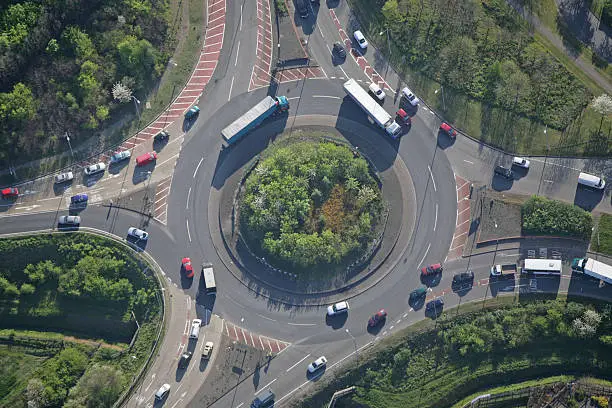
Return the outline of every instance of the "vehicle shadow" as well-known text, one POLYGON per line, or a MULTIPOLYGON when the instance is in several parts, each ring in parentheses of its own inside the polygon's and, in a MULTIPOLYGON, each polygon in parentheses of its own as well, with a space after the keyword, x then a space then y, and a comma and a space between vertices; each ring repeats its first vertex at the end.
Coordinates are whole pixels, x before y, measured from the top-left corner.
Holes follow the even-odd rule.
POLYGON ((201 356, 196 355, 194 358, 198 358, 199 362, 199 370, 200 372, 204 372, 208 366, 209 362, 209 360, 207 359, 202 359, 201 356))
POLYGON ((433 320, 437 319, 443 312, 443 307, 437 307, 439 308, 431 309, 426 309, 425 312, 425 316, 433 320))
POLYGON ((168 138, 162 139, 157 139, 153 138, 153 150, 158 153, 162 151, 166 146, 169 142, 169 136, 168 138))
POLYGON ((123 169, 129 165, 130 159, 126 159, 121 161, 110 164, 110 162, 108 168, 109 173, 114 175, 120 173, 123 169))
POLYGON ((455 144, 456 138, 453 138, 449 136, 446 132, 439 130, 438 129, 437 138, 437 145, 443 150, 455 144))
POLYGON ((426 297, 425 296, 413 299, 408 298, 408 305, 414 309, 415 310, 420 310, 425 305, 425 301, 426 297))
POLYGON ((149 163, 148 165, 135 167, 132 177, 132 184, 136 185, 145 181, 152 176, 152 172, 155 167, 155 163, 149 163))
POLYGON ((500 277, 493 277, 489 279, 489 289, 493 297, 497 296, 499 292, 505 293, 509 293, 514 292, 516 284, 515 277, 508 278, 500 277))
POLYGON ((59 183, 54 183, 53 186, 53 192, 55 196, 60 196, 64 194, 66 190, 67 190, 72 187, 74 179, 66 182, 58 184, 59 183))
POLYGON ((495 174, 494 174, 492 178, 492 181, 491 186, 494 190, 499 191, 503 191, 510 190, 512 187, 514 181, 514 177, 513 179, 508 179, 499 175, 495 174))
POLYGON ((345 324, 348 318, 348 313, 341 313, 341 314, 330 316, 326 314, 325 321, 326 321, 326 325, 331 327, 332 329, 337 330, 343 327, 345 324))
POLYGON ((131 236, 126 236, 126 241, 131 245, 137 250, 144 251, 146 248, 147 240, 138 239, 131 236))
POLYGON ((104 177, 104 172, 100 172, 100 173, 95 174, 87 176, 87 175, 84 176, 83 183, 86 187, 90 187, 94 185, 100 180, 104 177))
POLYGON ((587 211, 591 211, 603 200, 604 194, 603 190, 597 190, 588 188, 578 184, 576 188, 576 192, 574 198, 574 205, 576 205, 587 211))
POLYGON ((526 168, 514 165, 513 167, 512 165, 512 170, 515 176, 514 178, 517 180, 526 177, 529 170, 530 169, 526 168))
POLYGON ((323 367, 313 373, 310 373, 307 369, 306 372, 306 379, 312 382, 317 382, 322 377, 326 370, 326 367, 323 367))
POLYGON ((466 295, 472 290, 473 286, 473 282, 471 283, 452 283, 451 286, 451 290, 456 294, 461 297, 465 296, 466 295))
POLYGON ((195 276, 191 278, 186 277, 184 268, 183 267, 181 263, 179 263, 180 276, 181 286, 182 289, 188 289, 192 287, 193 285, 194 278, 195 276))
POLYGON ((424 285, 428 287, 435 287, 439 285, 442 278, 442 273, 437 273, 439 274, 429 275, 424 275, 420 274, 420 282, 424 285))
POLYGON ((378 335, 383 328, 384 328, 386 321, 387 320, 383 321, 374 326, 367 325, 367 332, 372 335, 378 335))

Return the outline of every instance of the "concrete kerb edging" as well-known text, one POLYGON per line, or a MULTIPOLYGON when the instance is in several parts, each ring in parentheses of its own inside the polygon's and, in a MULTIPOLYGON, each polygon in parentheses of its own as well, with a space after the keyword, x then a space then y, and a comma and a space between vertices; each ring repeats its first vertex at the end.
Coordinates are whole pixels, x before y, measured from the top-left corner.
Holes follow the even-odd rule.
POLYGON ((161 344, 160 340, 162 333, 166 333, 166 327, 168 320, 167 315, 169 311, 167 307, 165 298, 166 288, 165 281, 162 277, 161 268, 153 258, 149 254, 144 251, 137 251, 132 247, 126 244, 123 239, 113 234, 97 229, 85 227, 81 227, 78 231, 55 231, 48 229, 34 231, 4 234, 0 235, 0 239, 7 238, 24 236, 54 234, 63 234, 82 233, 101 236, 112 240, 129 249, 138 256, 142 257, 148 263, 153 266, 154 274, 160 286, 162 294, 161 298, 162 314, 162 319, 155 343, 145 363, 139 373, 136 375, 134 380, 127 390, 121 395, 115 403, 112 408, 116 408, 123 405, 128 396, 132 393, 133 389, 141 382, 144 373, 149 367, 152 361, 153 356, 157 353, 161 344))
MULTIPOLYGON (((254 281, 266 287, 272 288, 279 291, 296 295, 301 295, 308 296, 312 295, 319 296, 328 296, 340 294, 354 288, 368 279, 385 263, 394 251, 401 235, 404 231, 402 228, 397 235, 392 247, 384 258, 367 274, 356 281, 344 287, 327 291, 306 293, 288 290, 266 282, 260 279, 255 275, 251 274, 247 268, 242 267, 254 281)), ((225 254, 228 254, 232 262, 228 262, 213 238, 212 242, 216 252, 220 259, 233 276, 246 288, 251 289, 251 285, 243 280, 238 271, 234 270, 235 265, 241 265, 238 259, 236 259, 224 237, 221 227, 222 220, 217 201, 212 199, 209 203, 209 215, 210 213, 210 202, 214 201, 217 206, 215 215, 209 219, 216 219, 219 230, 218 235, 221 235, 222 244, 225 248, 225 254)), ((399 256, 398 259, 387 270, 384 274, 380 275, 377 279, 357 293, 349 294, 344 298, 350 299, 359 295, 376 286, 392 272, 401 259, 399 256)), ((343 122, 356 126, 365 128, 367 127, 347 119, 339 120, 335 117, 331 117, 333 122, 322 124, 316 124, 316 126, 329 126, 347 130, 352 133, 347 126, 342 126, 343 122)), ((265 298, 277 301, 290 306, 322 306, 329 303, 292 303, 269 295, 260 291, 259 295, 265 298)), ((412 182, 409 185, 413 197, 415 197, 414 186, 412 182)), ((406 251, 412 239, 408 239, 402 253, 406 251)), ((412 221, 410 236, 412 237, 412 233, 414 229, 414 220, 412 221)), ((327 115, 314 115, 320 118, 322 117, 327 118, 327 115)), ((295 127, 300 125, 295 123, 287 126, 295 127)), ((212 236, 214 235, 212 230, 209 225, 209 230, 212 236)), ((416 218, 416 210, 413 214, 413 218, 416 218)), ((406 184, 400 184, 405 188, 406 184)), ((311 126, 314 123, 309 122, 311 126)))
POLYGON ((502 242, 517 240, 542 239, 560 239, 578 242, 589 242, 578 238, 562 236, 544 236, 536 235, 532 236, 530 235, 528 236, 517 236, 505 237, 494 239, 478 241, 477 240, 476 245, 486 246, 502 242))
MULTIPOLYGON (((168 110, 180 96, 182 92, 186 87, 192 77, 200 60, 196 60, 189 77, 180 92, 177 93, 176 97, 165 106, 162 112, 134 134, 131 135, 119 142, 106 148, 69 165, 55 170, 47 172, 29 179, 20 181, 17 186, 31 182, 40 179, 45 178, 56 173, 73 168, 74 165, 78 165, 79 162, 86 161, 99 156, 108 151, 115 150, 125 142, 138 134, 143 130, 147 129, 151 125, 159 120, 165 115, 168 110)), ((205 6, 205 10, 204 14, 206 23, 203 30, 202 41, 205 39, 206 30, 208 27, 208 0, 204 0, 205 6)), ((169 122, 166 127, 171 125, 175 122, 169 122)), ((200 53, 204 48, 200 47, 200 53)), ((132 150, 135 146, 130 149, 126 150, 132 150)))

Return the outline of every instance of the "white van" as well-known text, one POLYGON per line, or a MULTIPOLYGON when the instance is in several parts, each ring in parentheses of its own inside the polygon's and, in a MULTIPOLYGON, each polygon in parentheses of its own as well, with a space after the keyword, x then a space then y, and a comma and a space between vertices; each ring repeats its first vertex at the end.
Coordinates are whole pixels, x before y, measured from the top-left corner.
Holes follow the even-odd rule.
POLYGON ((372 94, 376 96, 377 99, 383 101, 386 95, 385 93, 380 87, 377 83, 372 82, 369 86, 369 89, 372 94))
POLYGON ((578 183, 584 185, 588 187, 599 189, 604 189, 605 187, 605 182, 602 178, 586 173, 581 172, 578 178, 578 183))
POLYGON ((192 321, 191 328, 189 333, 189 337, 192 339, 198 339, 199 332, 201 324, 201 320, 199 319, 195 319, 192 321))

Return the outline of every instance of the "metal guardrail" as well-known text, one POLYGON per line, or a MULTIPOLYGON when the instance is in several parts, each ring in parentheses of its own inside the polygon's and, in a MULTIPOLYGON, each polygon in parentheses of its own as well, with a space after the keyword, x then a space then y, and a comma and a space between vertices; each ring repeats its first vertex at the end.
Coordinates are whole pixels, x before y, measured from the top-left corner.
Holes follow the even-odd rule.
POLYGON ((356 388, 355 386, 351 386, 351 387, 341 390, 335 392, 332 397, 328 405, 328 408, 334 408, 336 401, 340 398, 355 392, 356 388))

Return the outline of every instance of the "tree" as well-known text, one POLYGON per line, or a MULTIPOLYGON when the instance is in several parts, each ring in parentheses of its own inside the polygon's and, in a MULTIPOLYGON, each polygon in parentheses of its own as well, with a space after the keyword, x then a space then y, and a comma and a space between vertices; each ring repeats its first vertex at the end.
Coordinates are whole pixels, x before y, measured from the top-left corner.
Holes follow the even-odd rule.
POLYGON ((443 48, 440 54, 440 74, 443 81, 456 89, 463 90, 469 89, 476 71, 476 55, 477 49, 475 43, 471 38, 464 36, 459 36, 452 39, 450 44, 443 48))
POLYGON ((122 391, 125 381, 122 372, 110 366, 102 365, 94 365, 82 376, 77 385, 70 393, 70 399, 65 407, 109 408, 113 406, 122 391))
POLYGON ((4 277, 0 276, 0 293, 9 298, 14 298, 18 297, 20 293, 19 290, 16 285, 12 283, 7 279, 4 277))
POLYGON ((121 82, 118 82, 113 85, 112 92, 113 98, 121 102, 129 102, 132 96, 132 90, 126 85, 121 82))
POLYGON ((599 133, 601 132, 601 128, 604 120, 608 115, 612 114, 612 99, 608 94, 603 94, 593 99, 591 104, 592 108, 596 111, 602 116, 598 132, 599 133))
POLYGON ((575 333, 578 337, 585 338, 592 337, 596 332, 598 327, 602 319, 600 314, 593 310, 586 310, 582 316, 582 317, 575 319, 572 324, 575 333))
POLYGON ((25 396, 27 403, 27 408, 43 408, 48 405, 48 401, 46 397, 45 391, 45 387, 42 381, 38 378, 31 378, 28 382, 25 392, 25 396))
POLYGON ((529 111, 531 107, 527 106, 531 92, 531 82, 529 76, 521 71, 514 61, 510 60, 504 60, 500 66, 500 70, 499 81, 495 90, 496 103, 508 109, 522 111, 529 111))
POLYGON ((29 295, 34 294, 34 293, 36 289, 34 286, 28 283, 23 283, 20 288, 20 291, 21 295, 29 295))
POLYGON ((118 64, 122 72, 126 75, 132 76, 136 81, 137 88, 142 87, 154 68, 157 56, 157 52, 147 40, 143 39, 139 40, 136 37, 129 35, 117 45, 117 50, 119 58, 118 64))
POLYGON ((13 126, 13 128, 18 128, 25 122, 33 118, 36 112, 36 103, 31 89, 22 83, 18 83, 14 85, 12 92, 8 93, 0 93, 0 121, 6 121, 6 123, 13 126))

